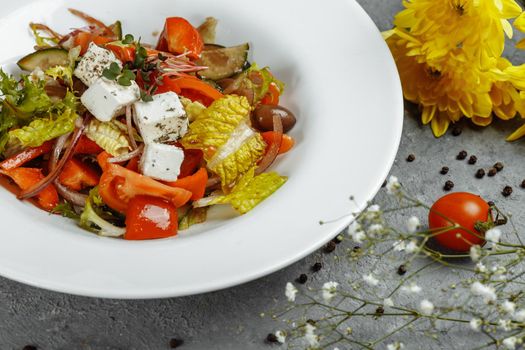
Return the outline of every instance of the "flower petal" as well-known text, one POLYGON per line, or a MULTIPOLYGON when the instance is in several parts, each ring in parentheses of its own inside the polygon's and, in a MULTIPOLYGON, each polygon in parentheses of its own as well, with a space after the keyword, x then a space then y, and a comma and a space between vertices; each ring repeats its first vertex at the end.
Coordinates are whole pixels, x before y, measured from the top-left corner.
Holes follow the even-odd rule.
POLYGON ((524 136, 525 136, 525 124, 524 124, 510 135, 508 136, 506 140, 509 141, 514 141, 524 136))

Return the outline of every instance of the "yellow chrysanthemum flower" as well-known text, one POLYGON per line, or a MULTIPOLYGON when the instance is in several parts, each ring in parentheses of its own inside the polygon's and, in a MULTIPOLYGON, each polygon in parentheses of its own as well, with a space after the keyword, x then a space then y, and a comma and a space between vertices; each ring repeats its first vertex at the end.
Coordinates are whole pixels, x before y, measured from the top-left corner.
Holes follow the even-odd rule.
POLYGON ((422 120, 424 124, 430 123, 435 136, 439 137, 445 133, 450 123, 458 121, 463 116, 470 118, 475 124, 485 126, 491 124, 493 115, 505 120, 513 118, 518 113, 525 115, 525 95, 519 91, 525 89, 525 68, 516 70, 509 61, 501 57, 504 49, 505 35, 511 38, 514 32, 508 20, 517 17, 518 29, 525 29, 525 17, 520 6, 513 0, 408 0, 403 3, 406 9, 400 12, 394 19, 395 28, 384 35, 395 59, 403 86, 404 96, 408 100, 418 104, 422 107, 422 120))

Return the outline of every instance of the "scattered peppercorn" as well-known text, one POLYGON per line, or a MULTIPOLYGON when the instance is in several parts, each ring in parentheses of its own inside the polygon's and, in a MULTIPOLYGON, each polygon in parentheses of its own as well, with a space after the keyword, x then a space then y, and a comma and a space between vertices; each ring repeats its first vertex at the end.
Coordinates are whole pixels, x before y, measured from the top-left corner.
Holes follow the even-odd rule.
POLYGON ((415 159, 416 158, 414 154, 409 154, 407 158, 406 159, 407 162, 413 162, 415 159))
POLYGON ((305 322, 307 323, 314 326, 316 325, 316 321, 312 320, 313 319, 309 319, 305 322))
POLYGON ((473 165, 476 164, 477 160, 477 157, 474 155, 470 156, 470 157, 468 161, 468 165, 469 164, 473 165))
POLYGON ((406 266, 404 265, 400 265, 397 270, 397 273, 400 275, 404 275, 407 271, 406 266))
POLYGON ((448 180, 447 182, 446 180, 444 187, 442 188, 446 191, 450 191, 454 186, 454 183, 452 181, 448 180))
POLYGON ((459 127, 454 127, 452 131, 452 135, 454 136, 458 136, 461 135, 462 131, 463 130, 459 127))
POLYGON ((381 306, 377 307, 377 308, 375 312, 377 315, 381 315, 384 314, 384 310, 385 311, 383 307, 381 306))
POLYGON ((513 190, 511 186, 505 186, 502 192, 502 195, 506 197, 510 196, 512 194, 513 190))
POLYGON ((449 168, 445 166, 443 167, 442 168, 440 172, 440 174, 445 175, 449 172, 449 168))
POLYGON ((178 347, 183 345, 183 340, 175 338, 171 338, 169 344, 170 348, 174 349, 178 347))
POLYGON ((475 177, 479 179, 483 178, 485 175, 485 170, 481 168, 476 171, 475 177))
POLYGON ((386 187, 387 183, 387 179, 386 181, 385 179, 381 187, 383 188, 386 187))
POLYGON ((492 201, 488 201, 487 204, 491 207, 495 206, 495 203, 492 201))
POLYGON ((493 167, 499 172, 502 170, 503 170, 504 166, 501 162, 496 162, 498 163, 495 163, 493 167))
POLYGON ((266 338, 266 341, 269 343, 277 343, 278 341, 278 340, 275 334, 271 333, 269 333, 266 338))
POLYGON ((321 270, 322 268, 322 263, 318 262, 317 262, 311 267, 312 271, 317 272, 321 270))
POLYGON ((488 172, 488 176, 491 177, 495 176, 497 172, 497 169, 493 167, 494 168, 490 168, 488 172))
POLYGON ((523 180, 521 184, 521 188, 525 188, 525 180, 523 180))
POLYGON ((354 250, 352 251, 356 253, 358 252, 362 249, 361 248, 360 246, 354 246, 352 250, 354 250))
POLYGON ((306 283, 308 278, 306 274, 302 274, 296 279, 297 283, 301 284, 305 284, 306 283))
POLYGON ((324 252, 327 253, 332 253, 336 248, 336 243, 333 241, 331 241, 325 245, 324 248, 324 252))
POLYGON ((459 152, 456 158, 458 160, 462 160, 466 159, 467 155, 467 152, 463 150, 459 152))
POLYGON ((28 345, 24 346, 23 350, 37 350, 37 347, 33 345, 28 345))

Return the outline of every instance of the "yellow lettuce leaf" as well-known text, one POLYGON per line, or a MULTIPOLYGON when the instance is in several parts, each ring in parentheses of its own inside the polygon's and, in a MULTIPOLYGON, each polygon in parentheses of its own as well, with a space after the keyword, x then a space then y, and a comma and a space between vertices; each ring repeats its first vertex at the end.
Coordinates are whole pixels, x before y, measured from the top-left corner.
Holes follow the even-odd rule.
POLYGON ((129 141, 122 130, 117 126, 111 122, 101 122, 96 119, 92 119, 88 125, 85 132, 87 137, 96 143, 107 152, 113 156, 118 156, 127 153, 131 148, 129 141))

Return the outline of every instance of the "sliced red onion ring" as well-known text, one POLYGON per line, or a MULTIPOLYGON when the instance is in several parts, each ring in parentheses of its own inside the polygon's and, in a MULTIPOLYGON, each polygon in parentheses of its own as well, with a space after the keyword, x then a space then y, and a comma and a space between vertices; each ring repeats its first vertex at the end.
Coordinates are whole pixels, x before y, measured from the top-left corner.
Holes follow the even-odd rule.
MULTIPOLYGON (((80 127, 77 127, 71 138, 71 141, 66 150, 63 157, 60 159, 54 168, 52 166, 50 173, 43 179, 33 186, 21 192, 18 196, 19 199, 27 199, 33 197, 38 194, 56 179, 62 170, 66 163, 73 155, 73 151, 79 140, 83 132, 85 126, 87 122, 91 117, 88 113, 81 123, 80 127)), ((54 157, 56 153, 61 153, 57 150, 60 147, 54 147, 56 148, 52 156, 54 157)))
POLYGON ((132 122, 132 108, 129 104, 126 108, 126 123, 128 135, 131 144, 134 150, 138 149, 137 148, 137 144, 135 140, 133 131, 132 122))
POLYGON ((56 178, 53 182, 59 194, 65 199, 72 204, 79 207, 84 207, 88 197, 87 195, 76 192, 69 189, 65 186, 60 183, 56 178))
POLYGON ((255 172, 255 175, 258 175, 264 172, 275 160, 277 156, 282 143, 283 127, 281 117, 274 113, 273 117, 273 121, 274 139, 267 152, 259 164, 259 165, 255 172))
POLYGON ((69 133, 59 137, 56 141, 51 155, 50 162, 49 166, 51 171, 55 169, 61 154, 64 148, 67 141, 71 135, 71 133, 69 133))
POLYGON ((134 150, 130 152, 120 156, 111 158, 107 160, 110 163, 119 163, 123 162, 128 161, 140 155, 144 149, 144 145, 143 144, 139 146, 134 150))
POLYGON ((207 182, 206 188, 210 188, 215 186, 219 184, 221 181, 219 177, 217 176, 212 176, 214 177, 210 177, 207 182))

